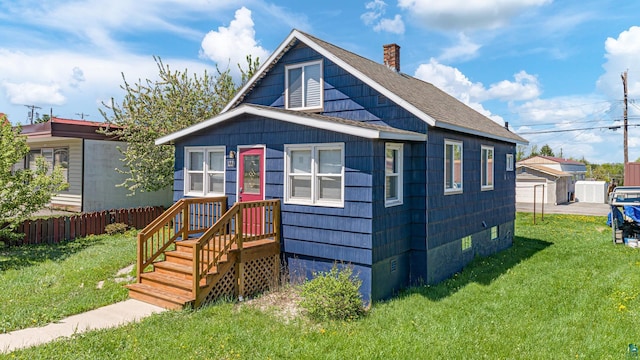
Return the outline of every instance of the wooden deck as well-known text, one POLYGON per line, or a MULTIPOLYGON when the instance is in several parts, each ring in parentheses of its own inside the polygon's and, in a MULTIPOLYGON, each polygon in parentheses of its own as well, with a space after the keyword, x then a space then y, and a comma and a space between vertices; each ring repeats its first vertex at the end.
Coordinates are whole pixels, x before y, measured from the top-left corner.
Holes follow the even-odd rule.
POLYGON ((209 301, 222 297, 248 296, 265 290, 277 281, 279 275, 280 233, 279 200, 238 203, 227 212, 215 214, 204 211, 194 217, 193 209, 184 209, 195 203, 201 209, 215 209, 224 208, 224 204, 213 204, 221 198, 212 199, 202 198, 188 200, 167 210, 163 215, 138 234, 138 274, 137 283, 127 285, 130 297, 170 309, 180 309, 186 306, 196 308, 209 301), (260 232, 248 234, 243 230, 245 222, 260 223, 260 232), (195 217, 198 227, 192 227, 195 217), (181 240, 181 235, 186 235, 187 240, 181 240), (182 219, 191 219, 187 223, 182 219))

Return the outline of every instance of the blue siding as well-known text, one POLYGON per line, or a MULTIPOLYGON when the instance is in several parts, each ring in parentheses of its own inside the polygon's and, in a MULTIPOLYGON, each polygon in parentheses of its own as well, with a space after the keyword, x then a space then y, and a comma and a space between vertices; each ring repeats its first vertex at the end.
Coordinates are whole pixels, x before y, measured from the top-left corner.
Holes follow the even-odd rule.
POLYGON ((513 222, 515 218, 515 175, 514 171, 506 172, 506 153, 515 154, 515 145, 498 141, 436 129, 431 129, 427 146, 427 167, 424 175, 429 180, 427 186, 426 223, 427 233, 425 238, 414 235, 413 244, 418 249, 423 243, 426 249, 427 274, 415 273, 414 277, 423 276, 427 282, 432 283, 445 279, 463 268, 475 255, 485 255, 510 246, 513 234, 513 222), (444 139, 458 140, 463 142, 463 194, 444 195, 444 139), (481 145, 494 146, 494 189, 489 191, 480 191, 481 145), (472 234, 473 248, 469 251, 462 253, 460 239, 472 234), (488 234, 492 226, 499 226, 501 234, 500 241, 488 239, 488 234))
MULTIPOLYGON (((175 199, 183 197, 183 184, 184 146, 210 146, 225 145, 228 152, 232 150, 237 151, 237 146, 261 144, 266 146, 265 197, 283 199, 284 163, 284 144, 313 143, 330 143, 339 142, 345 144, 345 199, 343 208, 282 204, 282 224, 283 250, 289 258, 314 258, 319 262, 304 262, 308 264, 341 262, 354 264, 356 266, 369 268, 372 263, 372 244, 371 239, 373 214, 371 190, 373 167, 372 159, 366 154, 371 154, 374 141, 351 136, 253 116, 243 116, 201 131, 180 141, 176 146, 176 166, 175 199)), ((229 197, 230 204, 235 201, 236 179, 236 169, 227 169, 226 193, 229 197)), ((370 284, 363 285, 363 289, 370 289, 370 284)), ((369 300, 370 296, 368 291, 365 295, 369 300)), ((308 271, 318 271, 316 267, 308 271)))
MULTIPOLYGON (((291 276, 311 277, 313 272, 328 270, 335 261, 350 263, 363 281, 361 290, 366 300, 384 299, 411 283, 435 283, 457 272, 477 255, 488 255, 511 245, 515 215, 515 172, 505 172, 505 153, 515 154, 516 145, 433 128, 395 104, 329 60, 323 58, 324 80, 324 105, 322 114, 355 120, 388 125, 398 128, 428 134, 428 142, 404 143, 404 197, 402 205, 385 207, 384 196, 384 141, 370 140, 254 116, 240 116, 180 140, 176 147, 176 166, 174 188, 174 200, 183 197, 183 146, 202 146, 225 145, 228 152, 242 145, 266 145, 266 199, 283 198, 284 163, 283 152, 285 144, 343 142, 345 146, 344 208, 339 208, 282 204, 283 250, 287 259, 291 276), (444 195, 444 138, 463 141, 463 194, 444 195), (494 191, 480 191, 480 150, 482 145, 494 146, 494 191), (473 248, 462 253, 460 239, 468 235, 473 235, 473 248), (499 226, 499 239, 490 239, 491 226, 499 226)), ((322 59, 317 52, 299 43, 281 58, 244 98, 243 102, 276 107, 284 107, 284 65, 322 59)), ((226 190, 230 204, 235 201, 236 169, 227 169, 226 190)))
MULTIPOLYGON (((331 61, 323 59, 324 77, 324 106, 322 114, 332 116, 380 124, 387 124, 396 128, 426 133, 428 125, 389 100, 379 105, 379 93, 331 61)), ((245 98, 243 102, 268 106, 284 107, 284 91, 285 65, 322 59, 321 55, 301 44, 288 51, 245 98)))

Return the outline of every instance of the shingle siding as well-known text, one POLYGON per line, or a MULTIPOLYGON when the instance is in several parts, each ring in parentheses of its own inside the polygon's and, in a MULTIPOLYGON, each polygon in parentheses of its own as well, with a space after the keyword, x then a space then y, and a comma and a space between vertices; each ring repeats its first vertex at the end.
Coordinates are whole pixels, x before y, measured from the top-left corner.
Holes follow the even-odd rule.
MULTIPOLYGON (((488 245, 487 234, 492 226, 499 226, 504 236, 508 233, 512 237, 515 214, 515 172, 506 170, 505 158, 507 153, 515 154, 515 145, 478 137, 449 132, 433 128, 429 134, 426 176, 429 180, 428 185, 427 216, 428 220, 426 242, 428 253, 428 274, 424 277, 430 284, 444 279, 461 269, 475 254, 484 255, 491 253, 488 249, 501 249, 511 244, 511 238, 488 245), (463 141, 463 190, 461 194, 444 195, 444 139, 463 141), (481 145, 494 146, 494 190, 481 191, 480 174, 481 145), (472 235, 473 249, 462 254, 460 239, 468 235, 472 235)), ((420 243, 419 238, 415 238, 416 243, 420 243)))
MULTIPOLYGON (((345 160, 344 187, 344 207, 339 208, 288 204, 282 204, 282 225, 283 249, 291 277, 311 277, 314 272, 328 270, 335 261, 351 264, 363 283, 361 290, 366 300, 385 299, 410 284, 438 282, 459 271, 477 255, 488 255, 511 245, 515 214, 515 173, 505 171, 506 153, 515 154, 515 144, 429 127, 425 122, 389 100, 357 78, 327 59, 323 59, 324 81, 324 106, 321 114, 427 134, 427 142, 403 142, 403 204, 385 208, 385 141, 367 139, 251 115, 241 115, 179 140, 176 147, 175 201, 183 196, 184 146, 202 146, 225 145, 227 153, 241 145, 266 145, 266 198, 284 198, 284 144, 344 143, 345 160), (463 193, 454 195, 444 195, 444 139, 463 141, 463 193), (494 146, 494 190, 480 191, 481 145, 494 146), (461 237, 472 235, 473 247, 467 251, 461 251, 461 237), (491 239, 491 226, 499 226, 499 239, 491 239)), ((319 54, 300 42, 282 56, 245 96, 242 102, 273 107, 284 107, 285 65, 322 59, 319 54)), ((226 191, 231 205, 235 201, 236 169, 226 169, 226 191)))

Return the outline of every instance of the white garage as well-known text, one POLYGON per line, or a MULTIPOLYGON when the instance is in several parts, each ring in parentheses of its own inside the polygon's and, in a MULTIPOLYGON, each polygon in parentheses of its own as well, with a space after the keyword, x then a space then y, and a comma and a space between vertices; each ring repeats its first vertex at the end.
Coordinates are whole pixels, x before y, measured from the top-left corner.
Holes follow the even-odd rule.
POLYGON ((532 165, 519 165, 516 169, 516 202, 523 203, 534 203, 534 195, 536 203, 542 203, 544 195, 544 204, 558 204, 570 202, 571 194, 569 191, 569 185, 572 180, 571 174, 551 169, 547 169, 542 166, 532 165))

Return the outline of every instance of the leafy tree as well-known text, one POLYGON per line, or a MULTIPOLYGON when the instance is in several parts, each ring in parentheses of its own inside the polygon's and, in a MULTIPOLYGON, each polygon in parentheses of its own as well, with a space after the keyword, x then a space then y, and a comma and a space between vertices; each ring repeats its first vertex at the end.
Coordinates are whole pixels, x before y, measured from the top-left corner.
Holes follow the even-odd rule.
POLYGON ((36 116, 38 117, 34 120, 34 124, 43 123, 47 122, 51 120, 50 115, 45 114, 41 116, 36 116))
MULTIPOLYGON (((128 147, 119 147, 125 167, 116 170, 129 176, 120 186, 126 187, 132 195, 139 191, 156 191, 170 187, 173 181, 174 159, 174 148, 170 145, 156 146, 154 142, 158 138, 217 115, 235 94, 239 87, 235 84, 229 70, 221 71, 217 68, 217 76, 213 77, 206 71, 200 77, 196 74, 189 75, 187 71, 172 71, 168 65, 163 64, 159 57, 154 57, 159 73, 159 79, 139 81, 131 86, 122 73, 124 85, 120 87, 126 92, 122 104, 117 104, 112 97, 110 104, 102 104, 107 109, 100 109, 101 114, 107 122, 118 126, 102 130, 106 135, 115 136, 128 143, 128 147)), ((252 60, 251 56, 247 56, 248 67, 246 71, 240 68, 243 82, 247 81, 259 67, 259 59, 252 60)))
POLYGON ((554 157, 555 155, 553 151, 549 145, 548 144, 544 144, 540 150, 540 155, 554 157))
POLYGON ((596 180, 606 181, 609 182, 614 178, 618 181, 618 185, 623 185, 624 175, 624 164, 620 163, 605 163, 603 164, 590 164, 588 168, 590 169, 591 176, 596 180))
POLYGON ((537 145, 535 145, 535 144, 531 146, 529 157, 537 156, 540 155, 537 145))
POLYGON ((37 157, 36 162, 36 170, 24 169, 13 170, 12 166, 22 160, 30 152, 25 137, 21 135, 21 129, 12 127, 6 116, 1 116, 0 121, 0 169, 0 238, 6 237, 15 226, 34 212, 42 208, 50 201, 53 194, 63 190, 68 186, 65 182, 61 168, 56 166, 50 174, 49 167, 43 157, 37 157))
POLYGON ((525 157, 526 146, 522 145, 518 145, 516 149, 516 161, 519 161, 524 159, 525 157))

